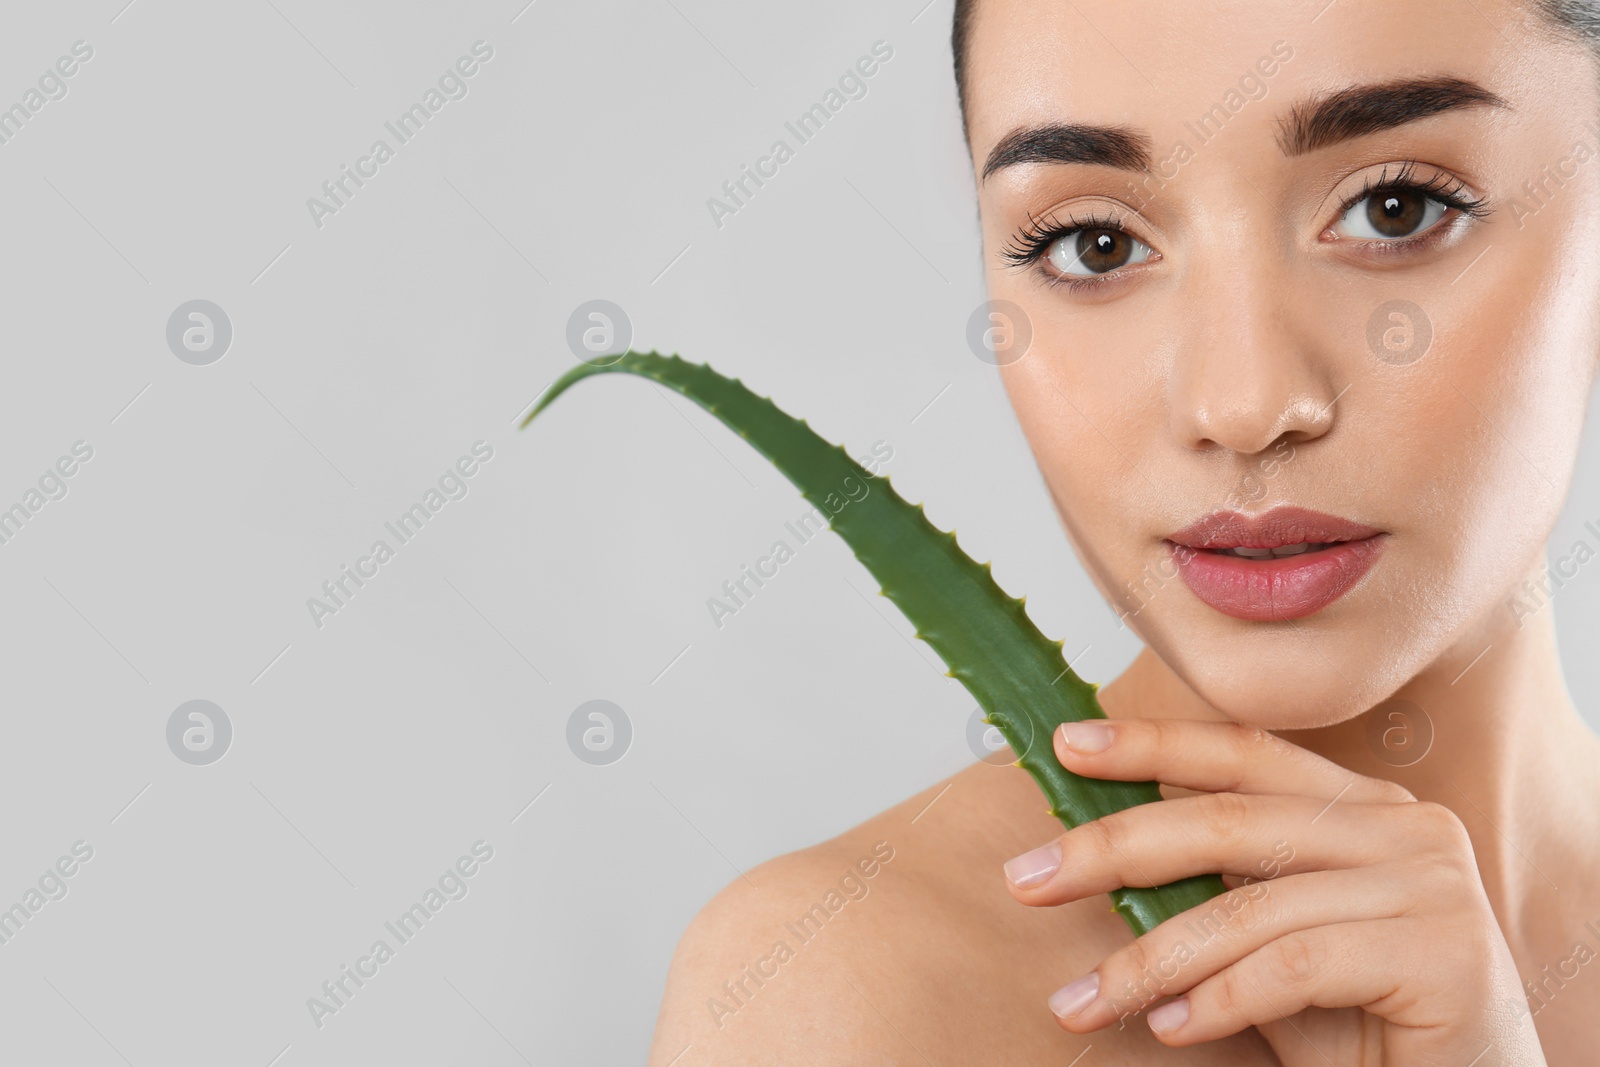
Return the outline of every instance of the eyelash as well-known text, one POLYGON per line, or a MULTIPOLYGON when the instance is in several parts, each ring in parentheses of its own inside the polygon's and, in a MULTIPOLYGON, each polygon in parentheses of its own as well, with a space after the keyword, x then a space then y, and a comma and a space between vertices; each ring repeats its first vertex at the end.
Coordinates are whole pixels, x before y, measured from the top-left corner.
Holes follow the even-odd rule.
MULTIPOLYGON (((1379 190, 1398 190, 1422 192, 1468 216, 1480 218, 1490 214, 1487 199, 1464 196, 1466 183, 1438 172, 1426 181, 1418 181, 1413 176, 1418 163, 1406 160, 1393 178, 1388 177, 1387 166, 1377 180, 1366 179, 1360 192, 1346 199, 1341 209, 1341 216, 1353 206, 1379 190)), ((1395 244, 1410 238, 1401 238, 1395 244)))
MULTIPOLYGON (((1366 179, 1361 190, 1345 200, 1338 213, 1341 219, 1356 205, 1381 190, 1422 193, 1467 217, 1482 218, 1491 213, 1487 198, 1465 196, 1466 182, 1438 173, 1425 180, 1415 179, 1416 161, 1405 161, 1391 179, 1387 168, 1375 179, 1366 179)), ((1106 229, 1124 234, 1121 216, 1094 215, 1081 219, 1072 214, 1064 225, 1053 216, 1035 217, 1030 212, 1027 224, 1015 234, 1001 254, 1013 267, 1022 268, 1039 263, 1057 240, 1082 230, 1106 229)), ((1077 293, 1103 284, 1125 268, 1117 268, 1102 274, 1071 277, 1049 274, 1048 282, 1077 293)), ((1381 243, 1390 252, 1410 249, 1436 236, 1441 229, 1436 222, 1420 234, 1381 243)))
MULTIPOLYGON (((1042 260, 1056 240, 1082 230, 1108 230, 1122 233, 1122 218, 1108 215, 1091 215, 1082 219, 1070 214, 1065 225, 1052 216, 1036 217, 1029 212, 1027 225, 1014 234, 1010 242, 1000 254, 1014 267, 1023 268, 1036 264, 1042 260)), ((1096 286, 1118 272, 1114 270, 1101 275, 1089 275, 1073 278, 1047 273, 1047 283, 1077 292, 1096 286)))

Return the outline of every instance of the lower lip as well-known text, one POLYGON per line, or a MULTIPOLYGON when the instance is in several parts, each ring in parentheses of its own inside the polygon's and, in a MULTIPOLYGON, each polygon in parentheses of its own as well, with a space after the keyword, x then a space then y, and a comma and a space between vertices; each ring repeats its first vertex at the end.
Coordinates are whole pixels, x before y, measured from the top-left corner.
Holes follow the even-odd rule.
POLYGON ((1355 586, 1377 560, 1385 536, 1380 534, 1317 551, 1260 561, 1203 550, 1192 550, 1168 542, 1185 584, 1203 602, 1226 615, 1248 621, 1284 621, 1310 616, 1328 606, 1355 586))

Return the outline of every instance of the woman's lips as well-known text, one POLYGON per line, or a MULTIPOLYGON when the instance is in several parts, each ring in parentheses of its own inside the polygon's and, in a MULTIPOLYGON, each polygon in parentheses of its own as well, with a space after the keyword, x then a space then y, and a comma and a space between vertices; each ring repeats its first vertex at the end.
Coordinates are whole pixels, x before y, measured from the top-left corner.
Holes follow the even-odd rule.
POLYGON ((1220 612, 1246 621, 1277 621, 1305 617, 1323 609, 1351 589, 1374 564, 1386 539, 1383 530, 1298 507, 1279 507, 1253 517, 1230 511, 1214 513, 1168 536, 1170 550, 1186 585, 1199 599, 1220 612))

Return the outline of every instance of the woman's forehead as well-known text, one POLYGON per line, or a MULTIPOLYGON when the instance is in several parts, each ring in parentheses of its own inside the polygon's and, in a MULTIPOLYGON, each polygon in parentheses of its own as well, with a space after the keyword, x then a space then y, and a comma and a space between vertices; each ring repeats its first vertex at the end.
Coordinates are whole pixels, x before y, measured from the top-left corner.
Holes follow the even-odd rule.
POLYGON ((975 159, 982 165, 1000 141, 1020 128, 1059 123, 1131 128, 1148 136, 1157 148, 1179 138, 1194 140, 1189 125, 1217 107, 1236 114, 1248 100, 1267 137, 1281 141, 1295 111, 1345 90, 1411 79, 1453 80, 1474 84, 1514 105, 1524 96, 1547 95, 1551 79, 1571 79, 1591 71, 1590 63, 1562 62, 1560 57, 1585 55, 1580 46, 1550 33, 1544 22, 1515 0, 1303 0, 1235 0, 1197 5, 1145 0, 982 0, 966 43, 967 121, 975 159))

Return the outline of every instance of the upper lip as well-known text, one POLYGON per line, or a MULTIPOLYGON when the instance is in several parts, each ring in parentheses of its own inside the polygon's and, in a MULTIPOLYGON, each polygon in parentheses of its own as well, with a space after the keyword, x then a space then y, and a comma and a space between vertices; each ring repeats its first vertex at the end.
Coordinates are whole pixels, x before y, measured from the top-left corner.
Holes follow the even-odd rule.
POLYGON ((1371 526, 1308 509, 1291 506, 1279 506, 1254 517, 1233 511, 1218 511, 1201 518, 1169 535, 1167 539, 1175 544, 1195 549, 1271 548, 1302 543, 1326 543, 1361 540, 1384 532, 1371 526))

